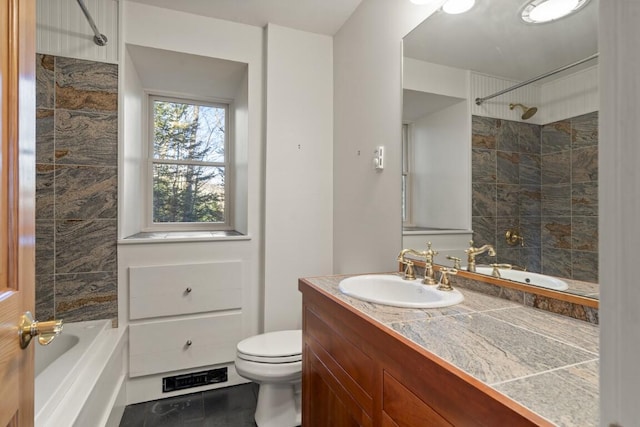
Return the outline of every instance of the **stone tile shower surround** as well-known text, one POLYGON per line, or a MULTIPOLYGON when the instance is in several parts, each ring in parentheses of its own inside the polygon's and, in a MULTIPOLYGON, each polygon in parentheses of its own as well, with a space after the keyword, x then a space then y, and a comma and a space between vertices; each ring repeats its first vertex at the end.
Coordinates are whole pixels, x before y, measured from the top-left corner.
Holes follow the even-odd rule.
POLYGON ((41 320, 56 318, 68 321, 79 321, 117 318, 117 160, 117 105, 118 65, 38 54, 36 58, 37 91, 36 99, 36 317, 41 320))
POLYGON ((475 241, 479 244, 490 243, 495 245, 498 254, 496 259, 481 257, 479 261, 485 263, 492 262, 511 263, 548 274, 592 282, 598 282, 598 204, 597 200, 598 114, 596 112, 540 126, 532 124, 477 116, 472 116, 472 223, 475 241), (525 239, 524 247, 507 245, 503 235, 509 227, 520 230, 525 239))

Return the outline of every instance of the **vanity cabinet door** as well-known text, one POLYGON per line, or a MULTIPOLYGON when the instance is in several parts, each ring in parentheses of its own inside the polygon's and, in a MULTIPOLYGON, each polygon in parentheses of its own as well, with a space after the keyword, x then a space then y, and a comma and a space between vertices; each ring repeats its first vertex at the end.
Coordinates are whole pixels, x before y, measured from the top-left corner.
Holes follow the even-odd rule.
POLYGON ((383 418, 382 423, 383 427, 410 427, 419 426, 442 427, 451 427, 452 425, 430 406, 385 371, 383 375, 383 418))
POLYGON ((309 346, 305 346, 305 356, 304 360, 305 368, 303 376, 303 409, 302 414, 304 427, 325 427, 329 426, 336 427, 372 427, 372 420, 347 391, 336 379, 319 355, 309 346))

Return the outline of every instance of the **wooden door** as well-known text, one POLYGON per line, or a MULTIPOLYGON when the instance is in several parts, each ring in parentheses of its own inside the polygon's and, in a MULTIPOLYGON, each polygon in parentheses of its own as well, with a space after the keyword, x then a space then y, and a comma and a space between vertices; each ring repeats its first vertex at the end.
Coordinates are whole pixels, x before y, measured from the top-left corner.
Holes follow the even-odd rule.
POLYGON ((35 0, 0 0, 0 133, 2 141, 0 156, 0 426, 32 426, 34 422, 33 405, 33 344, 23 351, 20 347, 17 328, 21 314, 28 309, 33 312, 34 304, 35 244, 35 81, 35 0))

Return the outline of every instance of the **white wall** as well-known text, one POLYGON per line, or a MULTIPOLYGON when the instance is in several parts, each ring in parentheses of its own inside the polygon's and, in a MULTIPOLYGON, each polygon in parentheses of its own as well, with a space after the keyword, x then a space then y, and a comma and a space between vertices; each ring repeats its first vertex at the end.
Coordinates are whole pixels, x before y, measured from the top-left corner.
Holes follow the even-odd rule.
POLYGON ((614 2, 600 2, 599 30, 601 107, 600 112, 599 176, 600 224, 600 276, 604 279, 600 291, 600 352, 601 358, 600 381, 601 411, 600 425, 635 426, 640 418, 640 406, 637 401, 640 394, 640 366, 637 361, 640 350, 640 288, 638 284, 637 245, 640 240, 640 228, 638 221, 640 214, 640 170, 638 166, 640 151, 638 140, 640 133, 640 104, 640 86, 638 78, 640 65, 640 27, 636 24, 640 18, 640 3, 635 0, 622 0, 614 2))
POLYGON ((441 2, 424 6, 417 6, 407 1, 385 0, 364 0, 334 38, 334 272, 347 273, 389 271, 397 268, 396 257, 401 248, 401 132, 402 108, 402 38, 419 23, 436 10, 441 2), (385 146, 385 169, 379 173, 373 169, 373 156, 377 146, 385 146))
POLYGON ((235 149, 233 156, 234 166, 233 176, 235 184, 233 191, 234 193, 234 206, 235 210, 232 213, 236 230, 244 234, 248 234, 248 192, 245 190, 248 188, 249 148, 249 135, 248 80, 248 73, 245 73, 243 79, 240 83, 238 91, 234 97, 234 138, 236 142, 235 149))
POLYGON ((403 75, 402 85, 403 89, 407 89, 466 99, 469 95, 469 80, 467 71, 460 69, 427 62, 411 58, 403 57, 403 75))
MULTIPOLYGON (((239 103, 239 108, 244 111, 240 119, 246 122, 247 151, 240 154, 241 162, 248 168, 247 179, 248 194, 243 202, 246 211, 248 239, 243 240, 170 243, 151 241, 133 244, 129 241, 121 240, 118 248, 119 268, 118 292, 120 300, 128 297, 128 266, 137 266, 174 264, 232 260, 240 260, 245 267, 242 275, 243 297, 243 332, 247 337, 260 331, 262 319, 261 283, 262 265, 262 213, 263 207, 261 182, 264 172, 263 149, 263 32, 261 28, 172 11, 131 2, 124 2, 123 11, 122 45, 129 44, 239 62, 248 64, 247 88, 248 99, 239 103)), ((128 197, 122 198, 119 208, 126 217, 125 223, 136 224, 135 216, 139 216, 137 204, 123 205, 132 201, 128 197)), ((134 186, 138 192, 140 185, 139 171, 124 171, 124 187, 134 186)), ((125 134, 119 145, 126 148, 125 152, 139 143, 135 130, 125 134)), ((136 129, 127 123, 142 120, 138 113, 138 108, 123 112, 126 129, 136 129)), ((133 97, 129 103, 126 97, 133 92, 139 91, 139 84, 124 85, 125 107, 136 105, 133 97)), ((131 75, 128 62, 125 57, 124 72, 127 77, 131 75)), ((124 323, 129 315, 127 311, 118 313, 124 323)), ((130 231, 134 229, 132 225, 125 228, 130 231)))
MULTIPOLYGON (((518 107, 513 110, 509 109, 509 103, 520 103, 530 107, 538 107, 541 113, 541 90, 540 86, 533 84, 528 85, 515 90, 485 101, 479 107, 475 102, 476 98, 482 98, 520 83, 518 81, 471 72, 470 79, 470 88, 471 114, 475 115, 502 119, 514 121, 521 121, 522 110, 518 107)), ((541 115, 538 113, 526 121, 535 124, 545 124, 541 119, 541 115)))
POLYGON ((599 109, 600 100, 598 86, 598 67, 597 65, 545 83, 541 87, 541 107, 536 115, 540 117, 540 122, 546 124, 600 110, 599 109))
POLYGON ((301 296, 297 288, 298 277, 330 274, 332 270, 333 219, 332 180, 333 97, 332 54, 332 38, 269 24, 267 28, 267 83, 266 133, 265 228, 265 289, 264 326, 266 331, 301 328, 301 296))
POLYGON ((36 7, 36 23, 37 27, 36 42, 36 51, 39 53, 111 63, 117 63, 119 58, 119 51, 118 0, 83 0, 98 29, 109 40, 105 46, 97 46, 93 40, 94 34, 79 6, 75 0, 37 0, 36 7))
POLYGON ((119 140, 127 142, 120 145, 119 155, 120 159, 119 188, 118 233, 120 237, 130 236, 140 231, 142 226, 141 217, 130 210, 138 210, 145 197, 142 186, 144 161, 145 154, 143 150, 143 111, 144 93, 140 78, 133 64, 128 49, 122 49, 123 58, 120 62, 119 73, 120 86, 119 101, 119 140), (128 211, 129 215, 125 215, 128 211))
POLYGON ((464 100, 453 105, 428 115, 411 124, 411 158, 412 164, 411 199, 411 218, 413 225, 449 229, 471 229, 471 158, 471 119, 467 101, 464 100))

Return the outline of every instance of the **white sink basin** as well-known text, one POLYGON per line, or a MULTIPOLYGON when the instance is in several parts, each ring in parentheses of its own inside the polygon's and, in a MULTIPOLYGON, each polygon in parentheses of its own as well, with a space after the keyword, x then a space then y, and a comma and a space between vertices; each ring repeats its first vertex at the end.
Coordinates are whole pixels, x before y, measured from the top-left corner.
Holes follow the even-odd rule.
POLYGON ((422 284, 420 279, 409 281, 405 280, 401 277, 393 275, 362 275, 352 277, 342 280, 339 284, 340 291, 345 294, 365 301, 398 307, 417 308, 435 308, 451 306, 462 302, 464 298, 458 290, 446 291, 437 290, 435 286, 427 286, 422 284))
MULTIPOLYGON (((554 290, 558 290, 560 291, 568 289, 568 284, 563 280, 541 274, 530 272, 517 270, 499 269, 501 278, 527 284, 554 290)), ((493 267, 477 266, 475 271, 478 273, 488 275, 492 275, 493 267)))

